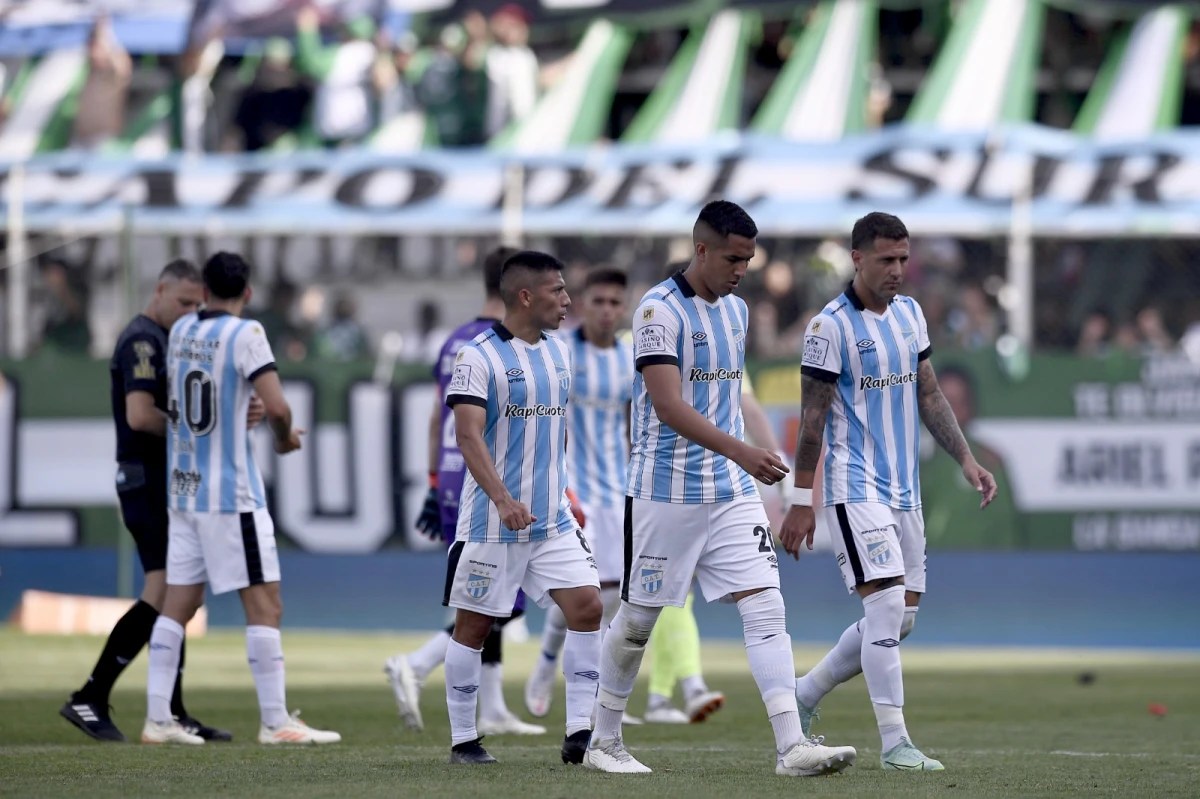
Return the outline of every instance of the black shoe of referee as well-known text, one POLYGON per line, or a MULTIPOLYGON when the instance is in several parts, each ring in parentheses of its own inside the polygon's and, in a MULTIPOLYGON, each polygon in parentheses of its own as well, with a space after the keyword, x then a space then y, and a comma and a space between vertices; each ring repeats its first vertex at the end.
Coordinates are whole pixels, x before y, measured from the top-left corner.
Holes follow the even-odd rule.
POLYGON ((177 719, 179 723, 186 731, 207 741, 222 742, 231 742, 233 737, 230 731, 208 727, 201 722, 194 718, 189 716, 184 716, 177 719))
POLYGON ((73 695, 60 709, 59 714, 90 737, 100 741, 127 742, 129 741, 114 724, 110 717, 108 707, 81 699, 77 695, 73 695))
POLYGON ((582 764, 590 741, 591 730, 584 729, 564 738, 561 750, 561 757, 564 764, 575 765, 582 764))
POLYGON ((481 737, 474 740, 452 746, 449 764, 489 764, 498 762, 481 745, 481 737))

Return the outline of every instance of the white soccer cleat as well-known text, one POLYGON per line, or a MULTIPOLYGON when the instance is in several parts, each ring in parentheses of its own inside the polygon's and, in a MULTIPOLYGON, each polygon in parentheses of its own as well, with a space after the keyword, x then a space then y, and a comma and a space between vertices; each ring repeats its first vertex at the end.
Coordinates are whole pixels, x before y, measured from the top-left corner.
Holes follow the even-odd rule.
POLYGON ((854 764, 857 754, 853 747, 832 747, 823 745, 824 735, 810 738, 793 746, 778 759, 776 771, 778 775, 795 777, 816 776, 840 773, 854 764))
POLYGON ((707 691, 693 697, 686 702, 684 711, 689 718, 690 723, 694 724, 703 722, 710 716, 722 708, 725 702, 725 696, 719 692, 707 691))
POLYGON ((647 710, 643 718, 646 724, 676 724, 681 725, 688 724, 692 721, 687 714, 672 705, 668 704, 647 710))
POLYGON ((524 699, 526 708, 531 715, 537 718, 545 717, 549 712, 553 702, 553 694, 557 672, 554 661, 548 661, 545 657, 541 657, 538 664, 527 680, 524 691, 524 699))
POLYGON ((328 744, 340 742, 342 737, 338 732, 319 730, 310 727, 299 718, 300 711, 293 712, 286 723, 276 728, 261 725, 258 740, 260 744, 270 745, 283 744, 328 744))
POLYGON ((651 769, 638 761, 625 749, 622 739, 615 738, 607 741, 591 742, 586 751, 583 762, 584 768, 611 773, 637 774, 644 773, 652 773, 651 769))
POLYGON ((547 734, 547 729, 542 726, 525 722, 510 711, 507 715, 496 718, 481 718, 477 723, 476 728, 479 735, 501 735, 506 734, 534 736, 547 734))
MULTIPOLYGON (((645 723, 643 720, 626 712, 623 712, 622 723, 623 726, 640 726, 645 723)), ((593 727, 595 726, 593 722, 593 727)))
POLYGON ((168 744, 201 745, 205 744, 205 740, 199 736, 191 734, 175 719, 165 722, 157 722, 147 718, 142 733, 142 743, 149 744, 168 744))
POLYGON ((399 655, 388 659, 385 663, 384 670, 391 684, 399 713, 407 726, 411 729, 418 731, 423 730, 423 720, 419 705, 420 694, 422 685, 408 661, 407 656, 399 655))

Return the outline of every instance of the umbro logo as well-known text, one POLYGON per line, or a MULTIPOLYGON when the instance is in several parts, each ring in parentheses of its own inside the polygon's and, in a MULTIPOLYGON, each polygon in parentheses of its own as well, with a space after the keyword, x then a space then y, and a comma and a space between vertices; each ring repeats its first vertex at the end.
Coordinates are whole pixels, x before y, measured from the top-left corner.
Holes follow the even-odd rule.
POLYGON ((170 645, 160 643, 156 643, 152 642, 149 646, 150 651, 156 651, 169 650, 171 649, 170 645))
POLYGON ((478 685, 465 685, 463 686, 453 686, 454 690, 461 692, 465 694, 472 694, 478 691, 479 687, 478 685))
POLYGON ((514 367, 506 372, 509 384, 524 382, 525 378, 523 376, 524 373, 522 369, 514 367))
POLYGON ((875 351, 875 341, 865 338, 856 342, 859 351, 865 353, 875 351))
POLYGON ((706 333, 701 331, 702 332, 697 332, 692 335, 692 339, 697 342, 704 341, 707 337, 706 333))
POLYGON ((886 638, 881 640, 873 642, 872 641, 873 645, 876 645, 887 648, 890 648, 898 646, 900 642, 894 639, 890 638, 886 638))
POLYGON ((575 672, 575 675, 589 680, 598 680, 600 675, 597 671, 591 670, 587 671, 575 672))

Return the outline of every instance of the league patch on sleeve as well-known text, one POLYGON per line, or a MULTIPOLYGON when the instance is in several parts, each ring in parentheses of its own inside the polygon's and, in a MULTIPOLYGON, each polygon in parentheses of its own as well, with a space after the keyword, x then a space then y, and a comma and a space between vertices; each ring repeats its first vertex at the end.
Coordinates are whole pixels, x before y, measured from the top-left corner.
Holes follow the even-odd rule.
POLYGON ((824 367, 830 342, 823 337, 810 335, 805 338, 805 342, 802 363, 804 365, 819 367, 824 367))
POLYGON ((467 364, 460 364, 455 366, 452 377, 447 389, 447 393, 457 393, 466 392, 470 384, 472 369, 471 365, 467 364))
POLYGON ((668 347, 665 326, 661 325, 646 325, 638 330, 636 336, 636 355, 640 357, 653 354, 670 354, 668 347))

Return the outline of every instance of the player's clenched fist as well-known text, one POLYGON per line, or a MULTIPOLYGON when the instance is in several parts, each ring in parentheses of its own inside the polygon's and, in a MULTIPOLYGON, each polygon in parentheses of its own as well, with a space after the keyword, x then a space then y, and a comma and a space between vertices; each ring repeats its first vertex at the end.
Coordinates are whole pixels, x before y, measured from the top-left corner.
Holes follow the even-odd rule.
POLYGON ((756 479, 771 486, 778 482, 790 471, 778 455, 770 450, 753 447, 746 445, 742 454, 735 460, 746 472, 756 479))
POLYGON ((525 529, 537 520, 525 505, 513 499, 509 498, 497 503, 497 508, 501 521, 506 528, 515 532, 525 529))
POLYGON ((812 550, 815 527, 815 514, 812 506, 793 505, 787 513, 780 529, 779 538, 786 552, 798 559, 802 545, 812 550))
POLYGON ((279 454, 286 454, 300 449, 302 444, 301 437, 306 431, 302 429, 292 429, 286 439, 281 439, 277 438, 275 442, 275 451, 279 454))

